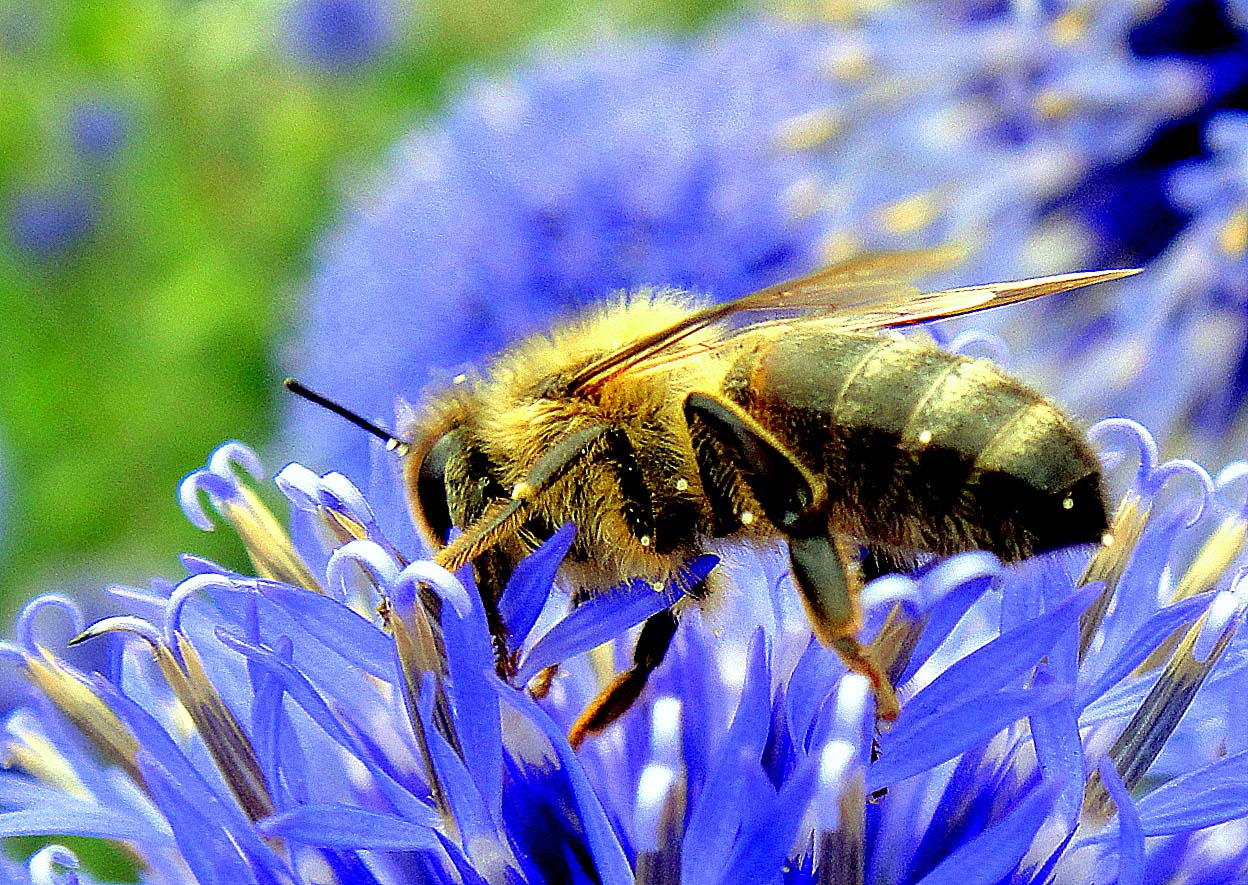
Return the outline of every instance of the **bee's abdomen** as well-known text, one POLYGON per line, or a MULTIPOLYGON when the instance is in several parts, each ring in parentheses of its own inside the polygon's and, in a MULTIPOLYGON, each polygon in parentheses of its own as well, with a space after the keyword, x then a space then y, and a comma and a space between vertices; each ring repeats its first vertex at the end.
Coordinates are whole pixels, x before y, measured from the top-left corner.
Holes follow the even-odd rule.
POLYGON ((1097 462, 1077 428, 1048 400, 990 365, 909 341, 870 336, 800 334, 773 341, 742 359, 727 378, 725 392, 789 445, 802 461, 827 480, 833 525, 872 543, 944 553, 982 547, 1010 559, 1065 545, 1098 540, 1107 527, 1097 462))

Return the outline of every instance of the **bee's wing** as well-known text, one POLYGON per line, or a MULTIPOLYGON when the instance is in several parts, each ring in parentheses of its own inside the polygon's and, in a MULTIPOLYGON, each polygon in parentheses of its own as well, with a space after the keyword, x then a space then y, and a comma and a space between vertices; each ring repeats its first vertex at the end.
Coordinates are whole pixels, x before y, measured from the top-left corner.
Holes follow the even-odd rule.
POLYGON ((834 327, 850 331, 900 327, 970 313, 1085 287, 1138 274, 1141 269, 1112 269, 1102 271, 1080 272, 1013 281, 976 285, 914 295, 893 300, 887 298, 873 303, 860 300, 853 310, 832 309, 819 317, 834 327))
POLYGON ((962 252, 948 247, 935 249, 863 255, 818 271, 694 313, 674 325, 633 342, 594 361, 574 378, 570 386, 574 390, 590 390, 625 371, 642 371, 707 352, 728 339, 726 333, 708 340, 687 341, 696 333, 745 313, 797 311, 829 330, 860 331, 904 326, 978 311, 1126 277, 1139 272, 1135 269, 1094 271, 964 287, 925 293, 908 281, 954 264, 962 252))
MULTIPOLYGON (((696 333, 744 313, 789 310, 826 312, 831 308, 851 309, 853 304, 894 302, 904 295, 916 296, 920 292, 909 281, 952 266, 965 256, 961 247, 945 246, 929 249, 865 254, 818 270, 807 276, 784 282, 752 293, 735 300, 696 311, 671 326, 635 340, 593 361, 568 382, 568 392, 584 392, 595 388, 621 373, 657 361, 665 364, 671 357, 684 358, 687 339, 696 333)), ((694 346, 690 352, 703 352, 703 344, 694 346)))

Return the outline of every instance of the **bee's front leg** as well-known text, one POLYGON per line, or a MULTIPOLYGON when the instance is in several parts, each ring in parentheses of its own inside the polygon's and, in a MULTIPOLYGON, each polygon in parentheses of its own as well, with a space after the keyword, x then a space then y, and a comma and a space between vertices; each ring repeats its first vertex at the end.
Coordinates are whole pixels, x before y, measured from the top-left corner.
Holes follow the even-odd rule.
MULTIPOLYGON (((829 535, 824 485, 784 445, 745 411, 727 401, 697 392, 686 398, 685 414, 700 462, 707 497, 731 495, 731 489, 716 488, 714 478, 723 474, 717 460, 729 461, 769 521, 787 538, 794 580, 800 592, 814 630, 822 643, 838 652, 848 667, 869 677, 875 690, 878 716, 893 720, 900 709, 893 686, 855 635, 861 626, 858 596, 862 585, 850 567, 852 547, 844 540, 829 535)), ((740 502, 729 502, 733 512, 741 512, 740 502)))

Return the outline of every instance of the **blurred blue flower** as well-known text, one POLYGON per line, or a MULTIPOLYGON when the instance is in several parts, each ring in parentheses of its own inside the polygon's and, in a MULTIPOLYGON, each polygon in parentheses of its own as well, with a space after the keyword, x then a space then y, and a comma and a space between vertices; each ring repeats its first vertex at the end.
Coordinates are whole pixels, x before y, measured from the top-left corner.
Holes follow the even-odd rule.
POLYGON ((374 60, 391 45, 395 36, 395 10, 389 0, 292 0, 283 12, 284 41, 292 56, 310 68, 328 71, 344 71, 358 68, 374 60))
POLYGON ((1050 310, 1048 324, 1033 340, 1029 369, 1048 374, 1050 384, 1061 385, 1064 400, 1080 414, 1116 413, 1145 422, 1163 439, 1183 438, 1188 449, 1203 456, 1241 449, 1245 439, 1243 404, 1248 387, 1248 126, 1248 114, 1227 112, 1213 118, 1206 130, 1207 158, 1181 165, 1169 176, 1169 196, 1190 218, 1168 247, 1129 285, 1109 299, 1087 299, 1095 310, 1050 310))
MULTIPOLYGON (((874 729, 869 685, 813 640, 778 558, 767 551, 695 560, 693 573, 724 567, 734 589, 712 613, 685 606, 675 646, 637 708, 575 753, 564 731, 611 671, 598 647, 674 600, 639 581, 565 614, 568 599, 550 585, 574 530, 559 531, 520 568, 501 605, 520 655, 517 685, 498 679, 483 607, 472 585, 426 562, 407 560, 381 531, 373 508, 346 478, 289 464, 274 480, 318 540, 295 546, 249 484, 262 470, 251 450, 229 442, 183 482, 181 500, 194 524, 211 529, 213 510, 240 533, 260 576, 238 574, 198 557, 183 557, 189 575, 176 584, 114 590, 132 611, 85 627, 72 601, 48 596, 29 603, 0 655, 25 678, 27 702, 8 715, 0 739, 0 835, 81 835, 124 842, 141 864, 142 882, 744 883, 749 882, 1144 882, 1217 871, 1228 882, 1248 861, 1238 822, 1248 813, 1248 722, 1236 687, 1248 662, 1248 644, 1238 635, 1248 591, 1234 565, 1246 549, 1248 517, 1228 496, 1248 478, 1248 464, 1234 464, 1214 479, 1191 462, 1158 463, 1152 437, 1131 422, 1110 420, 1092 431, 1111 462, 1139 461, 1113 521, 1118 542, 1091 557, 1066 551, 1008 569, 987 554, 971 553, 872 582, 863 593, 867 635, 906 698, 901 717, 885 731, 874 729), (81 672, 53 650, 73 634, 110 645, 104 672, 81 672), (520 682, 555 661, 563 664, 548 697, 535 702, 520 682)), ((18 882, 92 882, 69 850, 53 844, 8 874, 18 882)), ((616 666, 627 659, 629 642, 614 645, 616 666)))
POLYGON ((30 188, 16 195, 8 206, 8 233, 14 246, 29 257, 44 261, 69 256, 94 232, 97 221, 97 206, 93 197, 80 187, 69 185, 30 188))
MULTIPOLYGON (((1051 12, 1032 6, 947 3, 920 6, 891 4, 858 10, 840 23, 746 19, 690 43, 638 38, 609 41, 574 54, 544 53, 508 76, 480 82, 433 123, 411 134, 322 248, 301 332, 287 352, 286 367, 378 421, 391 423, 398 398, 416 399, 430 380, 546 324, 552 315, 599 301, 612 290, 646 285, 680 286, 728 298, 863 249, 911 248, 959 238, 975 248, 957 280, 966 283, 1071 269, 1097 252, 1095 231, 1078 228, 1059 201, 1096 170, 1133 154, 1162 122, 1198 106, 1207 85, 1198 67, 1173 60, 1142 61, 1131 56, 1127 41, 1140 8, 1101 3, 1051 12)), ((290 449, 334 465, 359 482, 369 480, 370 443, 331 417, 292 405, 290 449)))
POLYGON ((123 145, 128 134, 130 125, 129 117, 125 110, 113 102, 100 99, 88 99, 80 102, 71 109, 68 119, 68 131, 75 150, 84 158, 90 160, 106 160, 114 156, 123 145))

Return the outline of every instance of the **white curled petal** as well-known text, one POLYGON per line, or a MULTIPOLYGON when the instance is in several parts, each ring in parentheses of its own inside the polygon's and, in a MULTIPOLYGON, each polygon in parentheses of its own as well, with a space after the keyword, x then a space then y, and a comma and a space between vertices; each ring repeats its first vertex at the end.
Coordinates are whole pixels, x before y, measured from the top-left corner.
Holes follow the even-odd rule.
POLYGON ((1228 630, 1234 628, 1234 622, 1242 616, 1245 605, 1248 601, 1241 592, 1223 591, 1216 594, 1208 609, 1204 622, 1192 649, 1193 658, 1199 663, 1203 663, 1208 659, 1214 648, 1228 630))
POLYGON ((350 569, 357 567, 368 569, 377 585, 384 589, 392 588, 398 580, 400 575, 399 565, 391 554, 374 541, 360 539, 348 542, 334 551, 326 567, 326 578, 327 586, 335 588, 346 588, 350 575, 350 569))
POLYGON ((338 499, 346 510, 347 514, 363 522, 370 523, 374 521, 374 514, 370 505, 354 483, 341 473, 330 472, 321 477, 321 487, 328 491, 338 499))
POLYGON ((832 737, 834 741, 848 741, 856 745, 861 740, 869 702, 872 695, 870 680, 860 673, 851 672, 843 676, 837 689, 832 737))
POLYGON ((313 471, 298 462, 291 462, 280 469, 274 477, 274 483, 296 508, 305 511, 315 511, 318 506, 318 490, 322 479, 313 471))
POLYGON ((256 481, 264 481, 265 473, 261 460, 254 450, 245 444, 237 441, 228 441, 215 448, 208 460, 208 471, 222 477, 237 481, 236 466, 241 467, 256 481))
POLYGON ((201 495, 203 478, 206 473, 202 468, 185 476, 180 483, 178 489, 178 498, 180 506, 187 518, 194 526, 202 531, 210 532, 215 530, 215 524, 204 508, 201 495))
POLYGON ((75 853, 65 846, 57 844, 50 844, 40 849, 29 858, 27 866, 30 876, 31 885, 77 885, 79 879, 77 872, 81 864, 75 853))
POLYGON ((402 571, 396 580, 396 586, 400 583, 424 584, 430 586, 445 601, 450 602, 460 619, 470 617, 473 607, 468 592, 453 574, 435 563, 427 561, 418 561, 410 564, 402 571))
POLYGON ((890 606, 899 602, 908 604, 912 609, 922 604, 918 586, 914 580, 902 575, 887 575, 873 581, 864 587, 860 596, 860 604, 863 611, 873 611, 882 606, 890 606))

